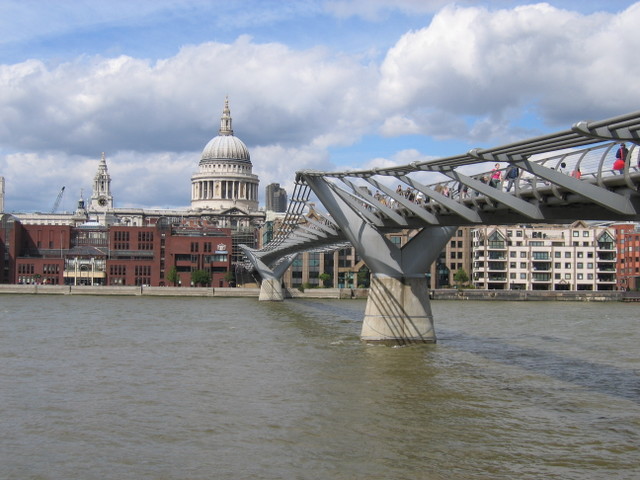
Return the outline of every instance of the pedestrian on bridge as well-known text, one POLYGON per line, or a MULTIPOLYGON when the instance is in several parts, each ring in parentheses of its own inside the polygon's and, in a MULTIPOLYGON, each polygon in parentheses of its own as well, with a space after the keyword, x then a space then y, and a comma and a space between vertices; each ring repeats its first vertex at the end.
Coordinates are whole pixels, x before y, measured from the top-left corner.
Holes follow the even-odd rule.
POLYGON ((510 190, 513 186, 519 174, 519 168, 514 165, 510 165, 507 169, 505 175, 506 180, 507 178, 507 183, 506 192, 509 192, 510 190))
POLYGON ((502 173, 500 170, 500 164, 496 163, 494 168, 492 171, 489 185, 495 188, 498 188, 502 180, 502 173))
POLYGON ((614 163, 613 170, 622 173, 625 167, 626 162, 628 155, 628 150, 625 143, 621 143, 619 148, 616 153, 616 159, 614 163))

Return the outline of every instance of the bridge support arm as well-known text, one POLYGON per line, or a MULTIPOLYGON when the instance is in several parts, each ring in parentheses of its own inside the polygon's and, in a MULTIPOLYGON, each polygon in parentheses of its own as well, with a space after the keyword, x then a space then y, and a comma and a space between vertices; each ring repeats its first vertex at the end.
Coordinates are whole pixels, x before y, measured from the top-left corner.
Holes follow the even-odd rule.
POLYGON ((297 253, 288 255, 279 263, 274 267, 270 267, 259 258, 256 252, 250 248, 243 245, 239 245, 247 258, 258 272, 262 279, 260 288, 259 301, 284 301, 284 295, 282 285, 282 277, 285 272, 297 257, 297 253))
POLYGON ((328 184, 326 179, 312 176, 306 179, 308 184, 328 211, 364 261, 372 273, 371 281, 361 336, 363 341, 402 344, 417 342, 435 342, 436 338, 429 298, 426 272, 458 227, 425 226, 402 248, 391 242, 384 233, 355 212, 328 184))

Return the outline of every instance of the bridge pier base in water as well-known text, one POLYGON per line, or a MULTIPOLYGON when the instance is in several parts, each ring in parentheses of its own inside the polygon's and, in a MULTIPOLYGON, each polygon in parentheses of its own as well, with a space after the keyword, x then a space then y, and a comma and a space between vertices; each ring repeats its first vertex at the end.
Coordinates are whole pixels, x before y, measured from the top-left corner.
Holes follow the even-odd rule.
POLYGON ((259 301, 284 301, 284 296, 283 291, 281 283, 281 279, 273 277, 269 278, 263 278, 260 286, 259 301))
POLYGON ((368 342, 377 342, 397 344, 424 343, 436 343, 436 338, 428 291, 428 282, 424 275, 408 277, 395 277, 377 274, 372 275, 361 335, 362 340, 368 342))
POLYGON ((244 252, 247 258, 258 272, 262 279, 260 288, 259 301, 284 301, 284 295, 282 285, 282 278, 285 272, 297 257, 297 253, 287 255, 282 258, 276 257, 276 261, 281 260, 273 265, 267 265, 263 259, 267 254, 264 252, 258 252, 244 245, 239 246, 244 252))

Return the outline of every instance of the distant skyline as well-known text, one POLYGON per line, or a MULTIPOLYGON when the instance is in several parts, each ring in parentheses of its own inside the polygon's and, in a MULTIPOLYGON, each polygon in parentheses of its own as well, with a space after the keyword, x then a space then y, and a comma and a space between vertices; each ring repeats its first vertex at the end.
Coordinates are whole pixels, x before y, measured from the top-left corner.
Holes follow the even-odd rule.
POLYGON ((640 45, 640 3, 613 0, 531 2, 498 0, 448 2, 439 0, 304 0, 300 1, 120 0, 0 0, 0 176, 6 177, 6 211, 50 211, 62 186, 66 187, 60 210, 74 210, 82 189, 87 199, 102 151, 106 155, 116 207, 187 207, 190 203, 190 177, 196 170, 202 149, 217 133, 225 97, 229 97, 235 135, 247 145, 260 183, 261 206, 266 185, 277 182, 290 193, 296 169, 356 169, 395 165, 464 153, 472 148, 495 146, 567 128, 577 121, 600 119, 640 109, 640 92, 636 87, 640 66, 636 60, 640 45))

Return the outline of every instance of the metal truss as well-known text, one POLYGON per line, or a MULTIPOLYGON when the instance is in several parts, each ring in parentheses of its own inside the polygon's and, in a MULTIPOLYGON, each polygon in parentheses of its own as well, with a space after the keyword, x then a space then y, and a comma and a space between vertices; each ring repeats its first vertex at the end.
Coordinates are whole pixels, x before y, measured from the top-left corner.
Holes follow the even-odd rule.
POLYGON ((365 170, 324 172, 307 170, 297 172, 294 192, 284 220, 272 241, 258 252, 262 259, 274 262, 293 252, 327 250, 343 247, 349 244, 335 215, 313 219, 305 217, 311 191, 324 184, 339 201, 366 223, 381 233, 432 226, 455 226, 481 224, 546 223, 562 223, 577 220, 639 220, 640 216, 640 111, 596 122, 579 122, 568 130, 490 149, 473 149, 465 154, 406 165, 365 170), (619 142, 628 142, 630 147, 624 169, 618 173, 612 169, 619 142), (508 192, 505 174, 509 167, 518 167, 519 173, 508 192), (495 171, 488 170, 496 164, 500 164, 498 170, 503 180, 494 186, 486 180, 495 171), (580 171, 579 178, 572 173, 580 171))

